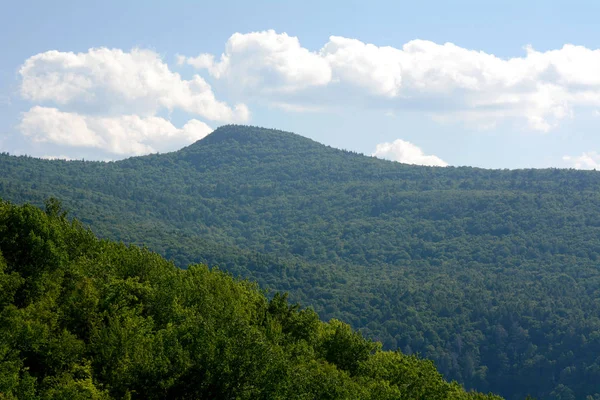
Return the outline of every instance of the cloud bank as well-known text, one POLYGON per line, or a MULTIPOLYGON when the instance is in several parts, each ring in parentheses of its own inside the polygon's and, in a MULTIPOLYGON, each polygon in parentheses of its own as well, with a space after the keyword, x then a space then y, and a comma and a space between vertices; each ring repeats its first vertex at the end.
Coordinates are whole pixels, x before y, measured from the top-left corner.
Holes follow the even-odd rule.
POLYGON ((309 106, 334 104, 343 105, 353 104, 389 110, 416 110, 427 113, 439 120, 454 120, 489 128, 505 120, 522 121, 524 126, 532 130, 546 132, 557 126, 561 120, 572 116, 576 107, 600 108, 600 51, 567 44, 560 49, 542 52, 526 46, 523 56, 505 59, 480 51, 462 48, 451 43, 439 44, 424 40, 413 40, 398 48, 365 43, 356 39, 333 36, 317 51, 311 51, 301 46, 298 38, 271 30, 246 34, 234 33, 226 43, 224 52, 218 58, 212 54, 203 53, 195 57, 179 57, 179 64, 185 63, 206 71, 215 79, 224 82, 243 98, 260 97, 275 104, 286 104, 289 109, 302 110, 309 106))
POLYGON ((35 106, 23 114, 19 127, 22 133, 37 143, 50 143, 74 147, 97 148, 119 156, 140 155, 164 151, 175 150, 197 140, 202 139, 213 130, 203 122, 195 119, 190 120, 180 129, 175 127, 167 120, 155 116, 143 117, 136 115, 127 115, 112 117, 103 117, 64 112, 54 108, 35 106))
POLYGON ((23 98, 38 104, 23 114, 19 128, 24 135, 39 143, 47 142, 72 147, 97 148, 118 156, 138 155, 158 151, 168 151, 202 138, 212 130, 207 124, 196 119, 191 119, 181 128, 177 128, 169 121, 156 115, 161 112, 183 111, 188 114, 219 122, 246 122, 249 118, 249 110, 245 104, 230 105, 216 99, 210 85, 198 74, 187 80, 169 69, 168 65, 154 51, 137 49, 127 52, 118 49, 96 48, 83 53, 49 51, 29 57, 19 69, 21 80, 20 92, 23 98))
POLYGON ((50 51, 33 56, 26 60, 19 71, 22 78, 21 93, 24 98, 34 102, 49 102, 73 109, 82 108, 110 114, 135 113, 145 115, 153 115, 162 109, 170 110, 179 109, 215 121, 246 121, 249 116, 248 108, 242 103, 232 108, 223 102, 217 101, 209 84, 197 74, 190 80, 183 80, 180 75, 171 71, 158 55, 154 51, 135 49, 128 53, 117 49, 97 48, 84 53, 50 51))

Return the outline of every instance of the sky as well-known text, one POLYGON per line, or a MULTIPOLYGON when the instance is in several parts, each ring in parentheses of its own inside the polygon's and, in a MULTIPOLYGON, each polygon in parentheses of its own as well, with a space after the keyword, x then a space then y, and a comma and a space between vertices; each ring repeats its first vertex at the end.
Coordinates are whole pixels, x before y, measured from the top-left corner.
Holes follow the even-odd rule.
POLYGON ((369 1, 107 1, 21 1, 3 2, 0 25, 0 152, 48 158, 115 160, 152 153, 174 151, 206 136, 219 126, 232 123, 254 125, 294 132, 331 146, 410 164, 496 168, 564 168, 595 169, 600 167, 600 26, 600 2, 594 1, 369 1))

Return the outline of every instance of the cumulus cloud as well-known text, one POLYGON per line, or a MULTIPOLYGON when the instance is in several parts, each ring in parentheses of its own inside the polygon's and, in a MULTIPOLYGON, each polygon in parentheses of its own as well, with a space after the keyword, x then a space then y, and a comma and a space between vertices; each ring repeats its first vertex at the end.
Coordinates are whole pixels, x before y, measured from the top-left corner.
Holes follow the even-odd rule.
POLYGON ((422 149, 412 143, 399 139, 394 140, 396 141, 377 144, 375 152, 371 155, 377 157, 408 164, 422 165, 431 166, 447 166, 448 164, 440 158, 434 155, 425 155, 422 149))
POLYGON ((589 169, 587 170, 596 169, 600 169, 600 154, 594 151, 585 152, 578 156, 564 156, 563 159, 565 161, 572 167, 576 169, 589 169))
POLYGON ((353 85, 366 91, 366 93, 391 98, 399 95, 402 81, 401 62, 401 51, 391 47, 380 47, 370 44, 365 44, 358 40, 335 36, 332 36, 327 44, 321 49, 320 54, 332 67, 334 83, 344 83, 353 85))
POLYGON ((260 94, 273 103, 287 104, 290 109, 300 109, 334 102, 341 105, 351 104, 393 110, 419 110, 441 120, 457 120, 487 128, 508 119, 520 119, 529 129, 545 132, 557 126, 561 120, 571 117, 577 107, 600 108, 600 51, 568 44, 559 49, 543 52, 526 47, 523 56, 506 59, 485 52, 468 49, 450 43, 440 44, 424 40, 413 40, 398 48, 365 43, 356 39, 333 36, 317 51, 311 51, 301 46, 298 38, 270 31, 243 34, 235 33, 228 41, 218 61, 213 54, 201 54, 197 57, 179 57, 179 61, 207 71, 214 78, 228 83, 232 89, 248 97, 260 94))
POLYGON ((100 149, 117 157, 146 154, 151 152, 174 150, 206 136, 212 129, 203 122, 192 118, 179 129, 159 114, 176 110, 210 120, 224 122, 243 122, 248 120, 250 114, 246 104, 229 105, 217 99, 210 85, 197 74, 186 80, 171 70, 158 54, 150 50, 134 49, 128 52, 118 49, 94 48, 82 53, 50 51, 37 54, 27 59, 19 69, 21 78, 20 93, 23 98, 37 104, 22 115, 19 129, 24 136, 37 143, 50 143, 71 148, 70 157, 77 157, 77 148, 100 149))
POLYGON ((212 54, 201 54, 196 57, 178 59, 180 63, 185 62, 199 69, 207 69, 212 76, 218 79, 224 79, 237 87, 249 91, 258 90, 268 92, 287 92, 300 90, 308 87, 326 85, 331 79, 331 68, 329 63, 319 55, 302 47, 298 39, 284 34, 278 34, 272 30, 245 34, 235 33, 227 41, 225 51, 217 62, 212 54))
POLYGON ((116 115, 128 114, 153 115, 161 109, 171 110, 178 109, 216 121, 246 121, 249 117, 249 110, 243 103, 232 107, 223 102, 217 100, 209 84, 197 74, 187 81, 178 74, 171 71, 156 52, 136 48, 127 53, 119 49, 95 48, 83 53, 49 51, 35 55, 27 59, 18 71, 22 78, 21 87, 21 95, 32 102, 56 104, 70 111, 82 111, 116 115))
POLYGON ((124 115, 113 117, 83 115, 75 113, 64 112, 54 108, 35 106, 23 114, 19 128, 24 135, 39 143, 51 143, 73 147, 97 148, 121 156, 141 155, 156 152, 171 151, 197 140, 202 139, 213 130, 203 122, 193 119, 189 121, 181 128, 177 128, 168 120, 156 116, 142 117, 135 115, 124 115))

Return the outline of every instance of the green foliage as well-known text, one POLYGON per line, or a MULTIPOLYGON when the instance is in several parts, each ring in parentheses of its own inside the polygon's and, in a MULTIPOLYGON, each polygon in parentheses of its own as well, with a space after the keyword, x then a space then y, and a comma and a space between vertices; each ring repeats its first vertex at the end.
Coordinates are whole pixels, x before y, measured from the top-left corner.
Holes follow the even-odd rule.
MULTIPOLYGON (((379 345, 368 340, 339 321, 324 324, 313 311, 288 304, 287 296, 277 294, 269 301, 253 282, 237 280, 227 273, 196 264, 184 271, 148 250, 97 239, 77 222, 69 222, 57 201, 50 201, 46 213, 30 205, 18 206, 0 201, 0 399, 66 399, 87 400, 138 399, 391 399, 408 392, 403 386, 419 387, 418 393, 439 393, 438 399, 461 399, 469 395, 456 384, 444 382, 431 363, 410 356, 411 365, 404 365, 402 358, 378 361, 388 355, 403 357, 398 354, 382 352, 379 345)), ((495 399, 490 395, 481 399, 495 399)))
MULTIPOLYGON (((463 167, 434 168, 404 165, 336 150, 286 132, 239 126, 224 126, 198 143, 173 153, 149 155, 111 163, 50 160, 0 155, 0 196, 11 201, 46 206, 47 216, 65 218, 48 197, 60 198, 66 208, 101 237, 147 246, 181 267, 200 262, 257 282, 262 288, 289 293, 290 300, 311 306, 322 320, 341 319, 367 337, 383 342, 385 348, 432 359, 444 377, 480 391, 499 393, 512 400, 531 394, 537 398, 600 397, 596 382, 600 381, 600 267, 600 174, 592 171, 556 170, 487 170, 463 167)), ((12 281, 15 303, 26 307, 28 298, 52 291, 51 284, 37 278, 55 278, 64 256, 60 243, 48 235, 62 235, 61 230, 30 234, 27 225, 42 217, 24 212, 14 222, 24 243, 35 247, 23 264, 24 282, 12 281)), ((143 288, 147 280, 157 279, 155 269, 140 269, 140 265, 157 263, 147 255, 143 264, 126 261, 134 255, 123 251, 119 265, 120 292, 110 292, 116 302, 133 311, 133 299, 155 299, 142 310, 155 316, 150 326, 135 319, 110 322, 137 331, 164 325, 171 315, 170 300, 143 288)), ((308 313, 296 319, 274 304, 272 312, 282 316, 265 320, 262 326, 269 338, 283 347, 295 342, 293 354, 300 359, 314 353, 325 358, 326 348, 315 346, 314 314, 308 313)), ((95 308, 97 286, 74 279, 68 304, 86 303, 85 309, 68 308, 69 331, 82 337, 101 334, 93 329, 96 323, 84 317, 95 308)), ((144 347, 153 343, 136 343, 135 357, 117 368, 125 369, 143 362, 144 347)), ((356 366, 331 358, 340 371, 354 380, 356 366)), ((19 250, 18 246, 4 255, 10 266, 19 250)), ((184 368, 190 361, 182 355, 177 368, 184 368)), ((383 398, 396 392, 380 388, 383 398)))
POLYGON ((349 325, 343 323, 337 320, 332 320, 327 330, 322 335, 323 337, 321 347, 321 351, 325 359, 339 368, 343 370, 348 371, 351 375, 355 375, 361 363, 367 361, 372 354, 379 348, 375 343, 366 342, 360 333, 352 331, 349 325))

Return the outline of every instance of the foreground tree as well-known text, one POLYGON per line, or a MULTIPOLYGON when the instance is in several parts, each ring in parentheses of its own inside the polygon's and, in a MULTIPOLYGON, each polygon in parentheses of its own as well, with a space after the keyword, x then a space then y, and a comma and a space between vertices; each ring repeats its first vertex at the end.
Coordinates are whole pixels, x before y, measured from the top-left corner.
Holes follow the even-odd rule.
POLYGON ((500 399, 496 396, 464 391, 458 384, 444 381, 431 362, 396 352, 383 352, 379 344, 367 340, 341 321, 321 322, 313 311, 288 304, 286 296, 277 294, 269 301, 254 283, 237 280, 221 271, 198 264, 182 271, 149 250, 97 239, 78 222, 69 220, 56 202, 50 201, 45 212, 30 205, 18 206, 0 201, 0 398, 9 399, 303 399, 500 399))

